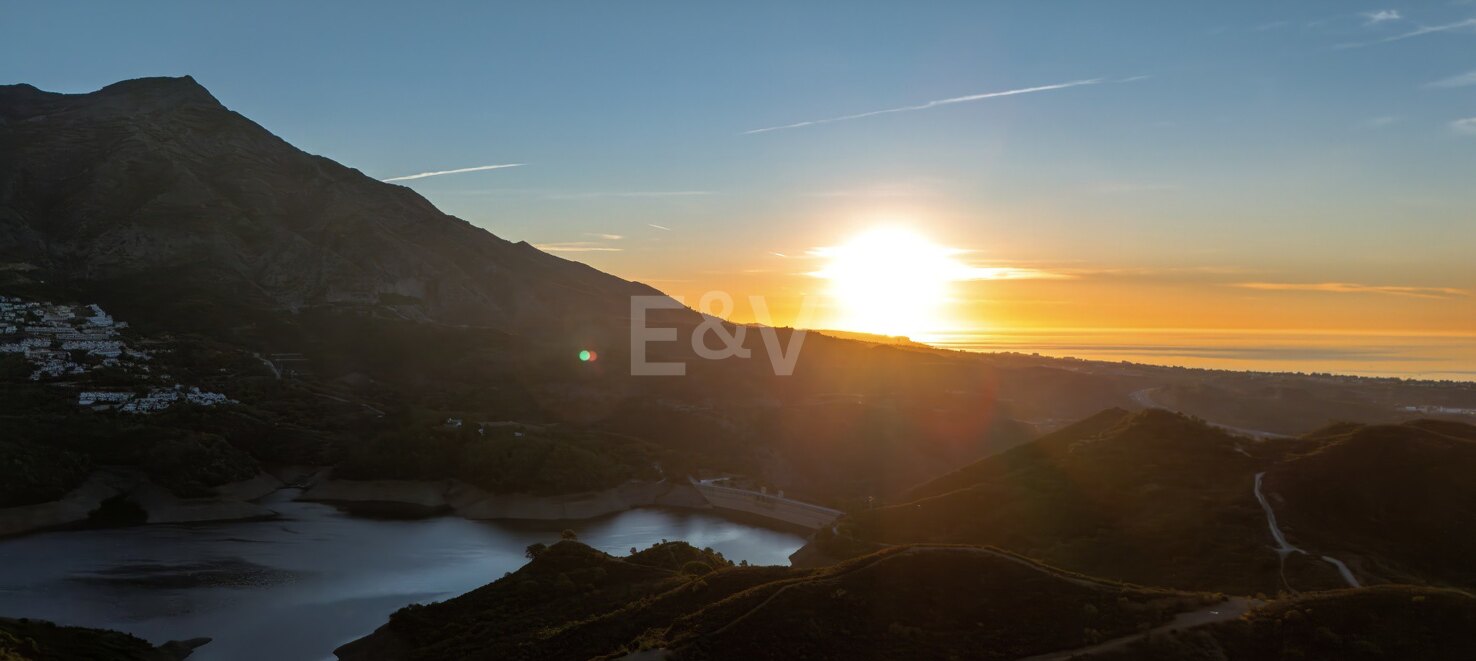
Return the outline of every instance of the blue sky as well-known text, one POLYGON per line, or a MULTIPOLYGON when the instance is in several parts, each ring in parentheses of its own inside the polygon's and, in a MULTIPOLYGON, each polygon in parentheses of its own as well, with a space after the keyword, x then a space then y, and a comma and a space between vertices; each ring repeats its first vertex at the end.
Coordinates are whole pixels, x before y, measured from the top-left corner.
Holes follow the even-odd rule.
MULTIPOLYGON (((1476 111, 1476 3, 1233 2, 1046 3, 692 2, 402 3, 147 3, 4 2, 0 8, 0 83, 25 82, 53 91, 83 92, 129 77, 191 74, 226 104, 299 146, 382 178, 494 164, 523 166, 406 181, 442 208, 512 240, 527 240, 608 270, 673 290, 700 285, 794 293, 805 289, 804 267, 780 258, 832 243, 868 224, 900 218, 986 262, 1063 270, 1143 287, 1213 285, 1226 296, 1235 280, 1291 285, 1349 284, 1366 289, 1305 289, 1343 305, 1330 324, 1347 327, 1371 311, 1412 315, 1407 326, 1450 330, 1476 325, 1469 297, 1402 295, 1397 288, 1476 290, 1470 255, 1476 243, 1476 131, 1476 111), (1096 83, 751 134, 749 130, 1086 80, 1096 83)), ((1081 313, 1079 324, 1170 323, 1081 313)), ((1237 290, 1277 304, 1295 290, 1237 290)), ((1042 292, 993 292, 991 298, 1039 299, 1042 292)))

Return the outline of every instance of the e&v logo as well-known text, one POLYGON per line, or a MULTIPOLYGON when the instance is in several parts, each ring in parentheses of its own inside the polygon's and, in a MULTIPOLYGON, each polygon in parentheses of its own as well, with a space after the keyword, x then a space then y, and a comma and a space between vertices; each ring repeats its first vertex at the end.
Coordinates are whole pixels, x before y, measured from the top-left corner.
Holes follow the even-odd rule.
MULTIPOLYGON (((690 339, 693 352, 705 360, 720 360, 732 357, 749 358, 752 353, 745 343, 750 326, 734 325, 731 332, 722 320, 734 311, 734 300, 727 292, 709 291, 702 296, 696 309, 705 318, 694 329, 690 339), (719 345, 716 349, 707 342, 709 336, 719 345)), ((682 297, 660 296, 631 296, 631 374, 637 376, 681 376, 686 374, 686 364, 681 362, 651 362, 647 360, 647 344, 654 342, 673 342, 679 338, 676 328, 649 328, 647 324, 648 312, 652 310, 683 310, 682 297)), ((792 376, 806 334, 804 330, 794 329, 787 347, 781 344, 777 329, 772 326, 766 297, 756 295, 748 297, 760 335, 776 376, 792 376)), ((799 316, 800 321, 808 317, 810 302, 807 297, 802 304, 799 316)))

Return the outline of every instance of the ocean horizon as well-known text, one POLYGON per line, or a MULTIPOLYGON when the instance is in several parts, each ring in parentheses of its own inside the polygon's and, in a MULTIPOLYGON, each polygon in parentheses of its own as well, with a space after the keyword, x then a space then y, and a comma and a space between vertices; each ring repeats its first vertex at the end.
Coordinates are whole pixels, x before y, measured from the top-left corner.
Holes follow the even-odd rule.
POLYGON ((944 332, 913 339, 938 348, 983 352, 1014 352, 1056 357, 1194 368, 1275 372, 1329 373, 1374 377, 1392 377, 1427 380, 1476 381, 1476 334, 1426 334, 1402 332, 1339 332, 1292 330, 1277 331, 1224 329, 1004 329, 985 332, 944 332))

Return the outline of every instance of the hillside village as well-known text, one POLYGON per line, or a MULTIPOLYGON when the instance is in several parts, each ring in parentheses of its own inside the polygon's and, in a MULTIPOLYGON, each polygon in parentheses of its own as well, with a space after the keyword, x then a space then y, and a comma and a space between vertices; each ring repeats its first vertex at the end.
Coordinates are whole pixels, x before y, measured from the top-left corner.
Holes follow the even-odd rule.
POLYGON ((22 356, 31 366, 30 380, 65 387, 78 387, 77 406, 97 410, 115 409, 123 413, 148 414, 165 410, 181 402, 207 407, 236 402, 223 394, 172 382, 166 374, 156 377, 165 383, 144 388, 85 389, 83 383, 91 373, 111 368, 136 377, 139 382, 152 379, 154 352, 131 347, 121 333, 128 326, 126 322, 116 321, 97 304, 79 306, 25 300, 17 297, 0 296, 0 353, 22 356))

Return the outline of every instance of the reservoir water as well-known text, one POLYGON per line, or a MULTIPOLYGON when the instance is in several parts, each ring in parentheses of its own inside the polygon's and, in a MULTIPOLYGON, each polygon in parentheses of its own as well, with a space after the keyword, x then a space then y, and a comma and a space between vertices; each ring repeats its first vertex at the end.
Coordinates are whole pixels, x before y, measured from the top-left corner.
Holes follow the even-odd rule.
POLYGON ((286 489, 267 498, 283 518, 267 521, 185 525, 159 525, 41 533, 0 541, 0 616, 41 618, 64 624, 122 630, 156 643, 203 636, 215 639, 190 657, 204 661, 275 659, 284 661, 329 659, 334 647, 375 630, 395 610, 410 603, 443 600, 488 583, 525 564, 525 546, 535 542, 553 543, 564 528, 573 528, 584 543, 619 556, 668 538, 716 549, 734 562, 745 560, 753 564, 789 564, 786 557, 805 542, 801 535, 733 521, 701 510, 640 509, 580 522, 487 522, 448 517, 412 520, 390 520, 354 517, 326 505, 292 501, 295 492, 286 489))

